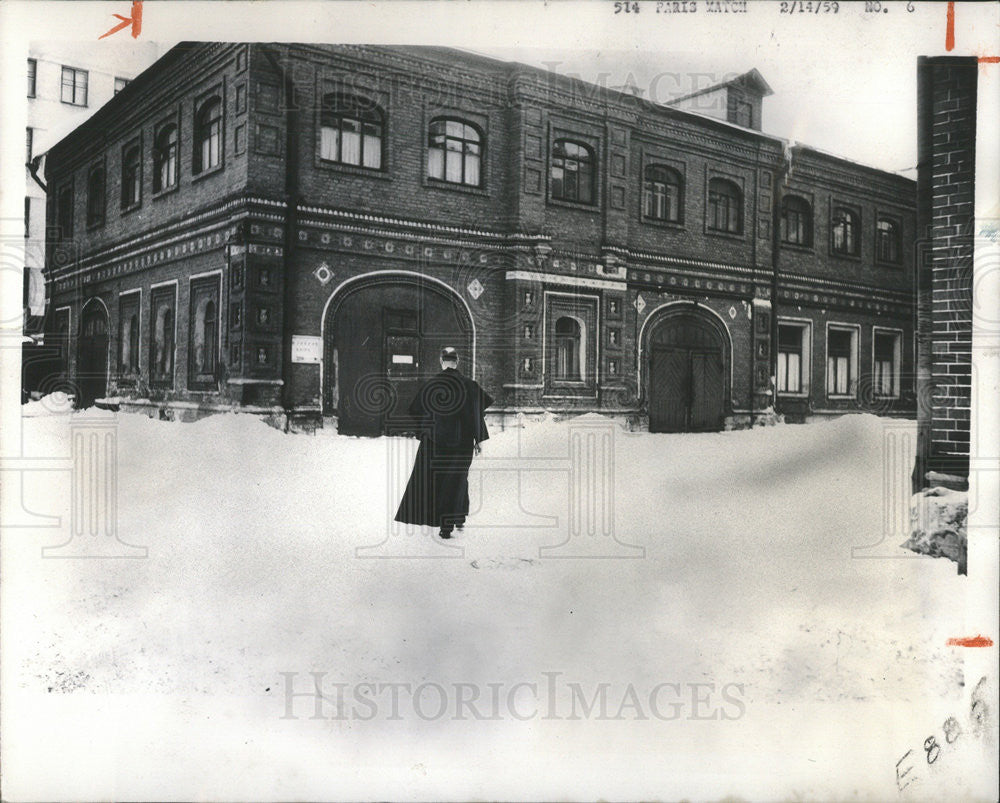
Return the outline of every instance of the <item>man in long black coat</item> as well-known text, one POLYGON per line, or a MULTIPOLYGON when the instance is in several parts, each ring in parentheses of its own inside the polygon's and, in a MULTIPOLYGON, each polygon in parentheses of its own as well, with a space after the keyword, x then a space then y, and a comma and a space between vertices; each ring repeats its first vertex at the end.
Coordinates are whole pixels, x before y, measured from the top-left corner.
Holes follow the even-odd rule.
POLYGON ((439 527, 439 537, 449 539, 455 527, 462 528, 469 511, 468 474, 474 454, 480 452, 480 443, 489 437, 483 413, 494 400, 473 380, 457 372, 458 356, 455 348, 447 347, 441 351, 441 372, 430 379, 421 387, 409 408, 409 413, 421 421, 421 441, 412 472, 395 517, 400 522, 439 527))

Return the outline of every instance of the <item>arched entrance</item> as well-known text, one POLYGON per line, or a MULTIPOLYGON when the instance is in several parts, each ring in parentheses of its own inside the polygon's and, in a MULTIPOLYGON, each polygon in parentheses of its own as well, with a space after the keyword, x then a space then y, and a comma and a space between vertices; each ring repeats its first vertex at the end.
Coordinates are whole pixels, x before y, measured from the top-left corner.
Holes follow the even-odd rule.
POLYGON ((716 431, 722 428, 729 400, 729 339, 723 323, 705 310, 685 305, 664 312, 653 324, 647 337, 647 392, 650 432, 716 431))
POLYGON ((339 431, 344 434, 373 436, 412 431, 415 425, 406 412, 421 382, 440 370, 439 355, 442 347, 449 345, 458 349, 462 373, 471 374, 473 367, 474 328, 468 312, 454 291, 423 276, 391 273, 365 276, 349 283, 334 293, 324 317, 324 347, 323 398, 325 414, 337 412, 339 431))
POLYGON ((106 394, 108 377, 109 327, 108 313, 103 303, 96 299, 91 299, 84 307, 81 315, 80 332, 78 343, 77 359, 78 407, 82 408, 92 406, 97 398, 101 398, 106 394))

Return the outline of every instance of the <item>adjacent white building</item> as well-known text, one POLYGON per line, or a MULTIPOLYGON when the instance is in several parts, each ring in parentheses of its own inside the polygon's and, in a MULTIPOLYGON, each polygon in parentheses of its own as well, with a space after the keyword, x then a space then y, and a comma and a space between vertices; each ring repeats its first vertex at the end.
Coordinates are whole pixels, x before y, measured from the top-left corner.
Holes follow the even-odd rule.
MULTIPOLYGON (((25 152, 27 165, 86 119, 158 58, 162 48, 155 42, 121 42, 112 48, 96 47, 93 42, 32 42, 27 63, 27 111, 25 152)), ((46 197, 41 185, 32 177, 30 168, 25 170, 26 183, 24 204, 25 226, 25 334, 41 334, 41 326, 35 323, 45 312, 45 293, 42 273, 46 226, 46 197)), ((44 175, 44 170, 38 169, 39 178, 44 175)))

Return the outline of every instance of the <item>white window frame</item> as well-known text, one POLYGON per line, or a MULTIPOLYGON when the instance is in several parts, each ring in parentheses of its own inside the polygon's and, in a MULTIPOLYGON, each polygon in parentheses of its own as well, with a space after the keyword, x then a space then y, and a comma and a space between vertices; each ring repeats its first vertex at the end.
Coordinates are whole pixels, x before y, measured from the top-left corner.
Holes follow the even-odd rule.
POLYGON ((60 80, 60 100, 63 104, 75 106, 79 108, 84 108, 89 107, 89 70, 80 68, 72 67, 68 65, 61 65, 60 80), (70 100, 65 99, 66 80, 66 71, 72 72, 72 96, 70 100), (77 97, 78 93, 81 89, 81 75, 85 84, 82 88, 83 96, 83 102, 77 102, 77 97))
POLYGON ((871 365, 872 371, 872 380, 874 384, 876 374, 875 369, 875 340, 877 335, 892 335, 894 339, 892 385, 892 393, 884 394, 873 388, 877 396, 881 398, 898 399, 901 393, 902 344, 904 335, 903 329, 891 327, 873 326, 872 333, 871 365))
MULTIPOLYGON (((795 392, 789 391, 778 391, 778 396, 793 398, 804 398, 809 396, 811 384, 812 323, 811 319, 807 318, 778 316, 778 326, 784 325, 797 326, 802 332, 800 371, 800 390, 795 392)), ((775 352, 778 353, 778 344, 775 342, 775 352)), ((777 376, 774 382, 777 386, 777 376)))
MULTIPOLYGON (((150 326, 154 325, 155 319, 155 311, 151 308, 155 289, 168 286, 173 286, 174 294, 173 338, 173 350, 171 378, 170 384, 163 388, 174 392, 177 388, 177 359, 178 347, 177 338, 179 311, 179 281, 174 279, 149 284, 149 302, 151 306, 150 315, 150 326)), ((153 384, 153 365, 149 363, 148 367, 150 384, 153 384)), ((155 342, 155 334, 151 328, 149 347, 155 342)))
POLYGON ((834 321, 828 321, 826 325, 826 336, 824 344, 824 364, 826 395, 827 399, 856 399, 858 384, 859 348, 861 325, 834 321), (829 337, 831 329, 851 332, 851 353, 849 365, 849 381, 847 393, 841 393, 831 392, 829 354, 829 337))
POLYGON ((588 293, 571 293, 548 290, 542 290, 542 333, 541 368, 542 386, 545 387, 548 376, 548 355, 547 343, 549 336, 549 326, 554 326, 555 320, 564 316, 574 318, 581 326, 581 345, 580 356, 582 369, 580 380, 566 380, 552 379, 554 384, 550 387, 551 393, 543 393, 544 398, 596 398, 601 380, 601 350, 600 338, 596 337, 596 332, 600 332, 601 320, 601 299, 599 295, 588 293), (550 321, 548 298, 552 296, 562 296, 584 301, 595 306, 594 370, 593 379, 594 393, 585 395, 558 394, 559 389, 584 388, 592 381, 587 371, 588 357, 587 339, 590 335, 585 320, 570 313, 560 311, 550 321))
MULTIPOLYGON (((121 302, 122 296, 138 295, 138 317, 137 321, 138 333, 137 362, 137 369, 136 374, 141 376, 142 372, 143 344, 143 326, 142 303, 143 295, 141 287, 118 292, 119 303, 117 311, 120 317, 121 302)), ((120 362, 121 354, 121 342, 118 343, 119 351, 118 357, 120 362)), ((121 322, 119 318, 117 332, 121 332, 121 322)), ((118 375, 121 376, 121 370, 118 375)))
MULTIPOLYGON (((189 275, 187 287, 188 304, 187 339, 186 349, 188 362, 191 360, 190 347, 192 328, 194 321, 190 319, 190 303, 192 283, 196 280, 216 276, 219 281, 219 290, 218 307, 216 317, 216 346, 215 363, 218 371, 222 366, 222 356, 223 326, 224 320, 222 316, 224 275, 222 269, 215 269, 189 275)), ((187 387, 188 392, 195 393, 216 393, 216 390, 187 387)), ((186 384, 190 386, 190 364, 189 362, 186 384)))

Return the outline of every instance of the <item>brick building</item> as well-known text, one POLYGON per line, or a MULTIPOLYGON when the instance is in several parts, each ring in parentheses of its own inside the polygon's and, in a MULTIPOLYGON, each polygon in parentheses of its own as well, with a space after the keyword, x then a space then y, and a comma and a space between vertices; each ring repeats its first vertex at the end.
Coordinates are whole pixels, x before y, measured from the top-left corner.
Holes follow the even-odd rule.
POLYGON ((769 136, 760 130, 767 85, 756 70, 717 89, 725 111, 712 115, 660 104, 524 65, 440 48, 258 44, 186 44, 174 48, 47 155, 48 204, 59 233, 48 247, 49 328, 65 345, 66 372, 84 402, 110 396, 124 406, 186 417, 236 407, 282 420, 370 435, 392 429, 421 375, 437 370, 436 352, 445 342, 459 348, 463 366, 498 400, 494 416, 543 411, 603 411, 661 432, 743 426, 771 407, 796 419, 861 410, 912 415, 915 182, 769 136))
POLYGON ((943 484, 965 489, 969 473, 972 390, 972 311, 976 121, 978 62, 974 57, 921 57, 918 61, 918 217, 922 239, 918 279, 918 378, 922 391, 918 418, 919 446, 913 479, 915 488, 943 484))

